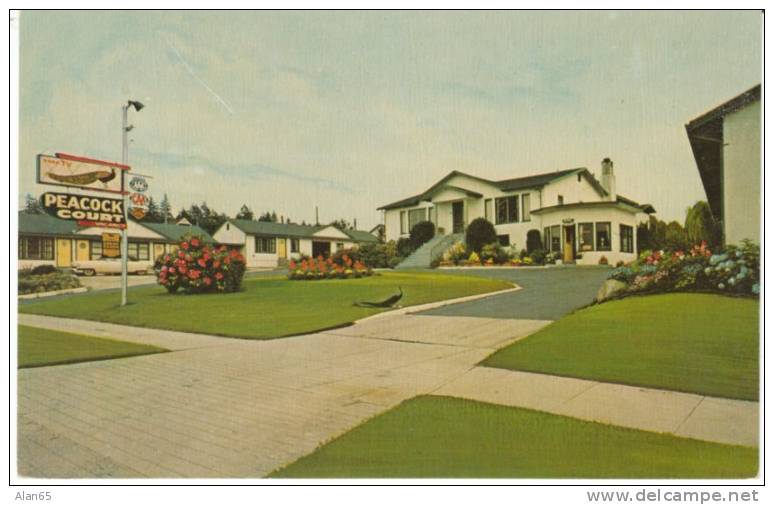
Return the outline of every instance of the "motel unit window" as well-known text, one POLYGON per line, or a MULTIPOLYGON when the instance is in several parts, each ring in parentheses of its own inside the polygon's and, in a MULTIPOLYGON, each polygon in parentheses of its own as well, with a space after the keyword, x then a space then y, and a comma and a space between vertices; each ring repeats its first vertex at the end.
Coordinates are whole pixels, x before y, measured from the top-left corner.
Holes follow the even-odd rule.
POLYGON ((408 227, 409 233, 417 223, 427 220, 427 215, 425 207, 420 209, 413 209, 408 211, 408 227))
POLYGON ((517 195, 495 199, 496 217, 496 224, 513 223, 518 222, 518 211, 519 199, 518 195, 517 195))
POLYGON ((290 252, 293 253, 298 253, 300 250, 300 246, 299 239, 290 239, 290 252))
POLYGON ((597 222, 595 227, 596 229, 596 251, 611 251, 611 222, 597 222))
POLYGON ((19 259, 40 260, 54 260, 53 238, 35 237, 19 237, 19 259))
POLYGON ((531 220, 531 213, 530 194, 526 193, 521 195, 522 203, 522 221, 527 222, 531 220))
POLYGON ((98 240, 90 241, 90 260, 98 260, 102 258, 103 250, 102 246, 102 242, 98 240))
POLYGON ((631 226, 620 224, 620 251, 623 252, 630 253, 634 252, 634 240, 633 227, 631 226))
POLYGON ((128 242, 128 255, 129 259, 133 260, 146 261, 150 259, 150 248, 148 243, 128 242))
POLYGON ((255 236, 255 253, 276 254, 276 237, 261 237, 255 236))
POLYGON ((400 232, 402 235, 407 234, 407 215, 406 211, 400 211, 400 232))
POLYGON ((582 252, 594 250, 594 227, 593 223, 579 223, 578 226, 579 250, 582 252))

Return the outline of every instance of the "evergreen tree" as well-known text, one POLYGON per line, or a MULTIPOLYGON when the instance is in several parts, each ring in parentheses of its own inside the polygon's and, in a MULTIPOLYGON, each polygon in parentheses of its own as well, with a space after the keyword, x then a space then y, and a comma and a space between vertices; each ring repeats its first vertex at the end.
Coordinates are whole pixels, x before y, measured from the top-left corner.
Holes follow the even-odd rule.
POLYGON ((691 245, 698 245, 704 240, 711 249, 714 248, 721 243, 721 232, 720 227, 712 214, 709 204, 705 201, 699 201, 688 209, 685 222, 685 230, 687 238, 691 245))
POLYGON ((237 219, 252 220, 254 219, 254 214, 252 210, 245 204, 243 204, 240 210, 237 214, 235 218, 237 219))
POLYGON ((149 198, 147 214, 144 220, 148 222, 158 223, 163 222, 163 218, 160 213, 158 205, 155 202, 152 196, 149 198))
POLYGON ((161 202, 159 206, 159 213, 163 222, 167 223, 173 219, 172 211, 171 206, 167 194, 165 193, 161 202))
POLYGON ((38 199, 32 195, 28 193, 25 198, 25 207, 24 211, 29 214, 41 214, 45 213, 38 199))
POLYGON ((271 212, 267 211, 262 214, 261 215, 258 219, 258 221, 265 222, 277 222, 277 217, 275 212, 271 212))

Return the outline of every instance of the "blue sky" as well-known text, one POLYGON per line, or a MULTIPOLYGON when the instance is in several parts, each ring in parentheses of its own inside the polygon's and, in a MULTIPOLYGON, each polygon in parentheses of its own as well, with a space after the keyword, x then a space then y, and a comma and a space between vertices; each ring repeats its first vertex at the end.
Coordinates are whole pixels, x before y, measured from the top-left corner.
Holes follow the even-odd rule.
POLYGON ((146 103, 145 110, 131 115, 130 163, 136 171, 153 176, 150 192, 158 197, 167 192, 175 209, 197 201, 233 215, 244 202, 256 211, 274 210, 295 220, 313 221, 316 205, 322 221, 357 218, 360 227, 370 227, 382 219, 375 207, 420 192, 453 169, 497 179, 584 166, 596 172, 602 157, 614 159, 619 193, 654 205, 663 219, 683 219, 686 208, 704 195, 684 129, 684 123, 761 81, 761 15, 757 12, 211 12, 88 12, 23 12, 21 18, 20 196, 46 190, 35 184, 35 154, 61 152, 119 161, 121 152, 120 107, 129 97, 146 103))

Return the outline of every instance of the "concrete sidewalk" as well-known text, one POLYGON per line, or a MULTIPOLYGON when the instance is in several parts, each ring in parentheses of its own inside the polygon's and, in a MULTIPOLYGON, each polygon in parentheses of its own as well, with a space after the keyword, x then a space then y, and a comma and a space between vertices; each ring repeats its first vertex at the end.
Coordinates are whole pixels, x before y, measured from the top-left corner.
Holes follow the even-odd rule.
POLYGON ((390 318, 379 318, 334 331, 266 341, 252 341, 137 328, 66 319, 20 316, 21 323, 158 345, 177 351, 131 358, 18 370, 18 468, 21 475, 52 478, 127 477, 260 477, 313 451, 320 445, 409 398, 434 391, 472 368, 499 346, 524 337, 545 322, 417 316, 396 315, 390 318))
POLYGON ((451 396, 510 406, 527 408, 592 421, 649 431, 672 434, 678 436, 734 445, 757 446, 759 442, 758 426, 759 404, 754 402, 710 397, 692 394, 524 372, 477 366, 458 378, 437 389, 434 394, 451 396))

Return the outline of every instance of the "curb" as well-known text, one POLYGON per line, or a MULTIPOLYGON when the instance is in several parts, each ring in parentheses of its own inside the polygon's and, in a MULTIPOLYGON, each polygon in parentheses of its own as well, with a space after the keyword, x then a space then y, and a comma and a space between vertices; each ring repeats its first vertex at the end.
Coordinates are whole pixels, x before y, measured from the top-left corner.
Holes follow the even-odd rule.
POLYGON ((17 295, 19 299, 32 299, 48 297, 60 295, 64 294, 81 293, 89 291, 87 287, 81 287, 77 288, 74 288, 62 290, 45 292, 39 293, 33 293, 21 295, 17 295))
POLYGON ((492 292, 433 302, 419 305, 415 305, 387 311, 375 314, 353 321, 353 324, 355 324, 380 318, 409 314, 440 307, 477 300, 490 297, 519 291, 524 288, 514 283, 510 283, 515 287, 508 289, 492 292))

